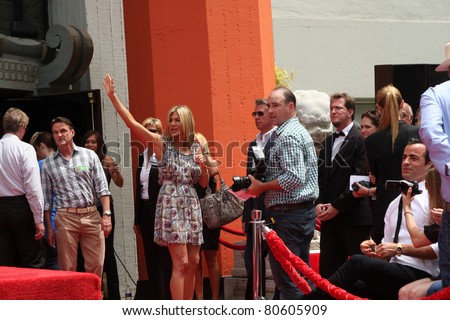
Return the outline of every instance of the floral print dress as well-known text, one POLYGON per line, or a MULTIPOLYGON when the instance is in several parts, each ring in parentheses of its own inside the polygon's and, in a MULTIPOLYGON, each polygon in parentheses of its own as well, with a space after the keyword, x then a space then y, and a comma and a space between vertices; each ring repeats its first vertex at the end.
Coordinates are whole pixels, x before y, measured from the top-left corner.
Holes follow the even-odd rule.
POLYGON ((164 140, 164 153, 163 158, 159 165, 159 181, 161 187, 157 201, 155 220, 154 241, 158 244, 164 246, 168 244, 188 244, 201 245, 203 242, 202 227, 202 217, 200 203, 194 185, 201 178, 201 169, 195 162, 193 154, 189 155, 181 153, 173 147, 170 142, 164 140))

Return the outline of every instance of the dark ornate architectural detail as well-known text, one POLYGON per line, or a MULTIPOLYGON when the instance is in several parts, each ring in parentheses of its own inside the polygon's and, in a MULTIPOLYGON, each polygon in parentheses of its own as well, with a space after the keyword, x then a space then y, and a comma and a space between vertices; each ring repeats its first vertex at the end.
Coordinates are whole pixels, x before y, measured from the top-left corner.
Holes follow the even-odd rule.
POLYGON ((81 30, 73 26, 69 26, 55 25, 50 28, 46 35, 47 45, 51 48, 56 50, 55 59, 46 65, 39 68, 37 88, 39 90, 50 88, 59 92, 68 90, 71 83, 77 81, 85 72, 89 66, 93 53, 93 43, 91 38, 88 33, 81 30))
POLYGON ((31 95, 37 91, 41 93, 56 93, 69 91, 70 85, 80 79, 89 67, 93 53, 93 42, 88 33, 73 26, 53 25, 46 34, 46 42, 5 36, 0 34, 0 95, 31 95))
POLYGON ((41 65, 41 58, 46 50, 46 44, 34 40, 9 37, 4 36, 0 34, 0 94, 14 93, 19 94, 32 94, 36 87, 36 81, 38 69, 41 65))

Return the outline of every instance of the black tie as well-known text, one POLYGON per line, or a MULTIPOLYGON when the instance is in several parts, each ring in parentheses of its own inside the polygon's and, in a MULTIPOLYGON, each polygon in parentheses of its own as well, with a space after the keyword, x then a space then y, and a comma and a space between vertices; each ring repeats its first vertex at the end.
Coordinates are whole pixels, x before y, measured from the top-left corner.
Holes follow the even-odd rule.
POLYGON ((339 132, 337 132, 333 133, 333 138, 335 139, 339 137, 340 136, 346 137, 345 136, 345 134, 341 131, 339 132))

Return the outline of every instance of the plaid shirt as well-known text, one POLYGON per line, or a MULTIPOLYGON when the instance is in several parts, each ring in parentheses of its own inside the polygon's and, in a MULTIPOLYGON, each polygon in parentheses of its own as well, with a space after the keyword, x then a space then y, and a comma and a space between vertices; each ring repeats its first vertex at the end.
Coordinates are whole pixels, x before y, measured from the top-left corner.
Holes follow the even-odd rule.
POLYGON ((300 123, 297 117, 288 120, 278 127, 275 133, 275 143, 271 150, 269 160, 267 164, 266 177, 267 182, 278 178, 278 183, 282 188, 282 190, 270 190, 265 193, 265 204, 267 208, 276 205, 300 203, 307 201, 315 201, 318 197, 319 193, 318 180, 318 170, 317 155, 312 138, 308 132, 300 123))
POLYGON ((84 208, 89 206, 96 205, 98 200, 101 196, 110 195, 107 180, 101 163, 96 153, 91 150, 76 146, 70 159, 66 160, 58 151, 44 160, 41 173, 41 179, 44 196, 44 211, 51 211, 52 207, 52 190, 56 193, 56 209, 69 207, 84 208))

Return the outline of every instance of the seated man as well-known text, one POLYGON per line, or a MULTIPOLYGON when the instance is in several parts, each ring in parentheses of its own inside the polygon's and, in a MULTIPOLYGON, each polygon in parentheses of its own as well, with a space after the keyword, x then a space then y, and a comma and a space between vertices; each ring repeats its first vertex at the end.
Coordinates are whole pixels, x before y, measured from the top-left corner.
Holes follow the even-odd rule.
MULTIPOLYGON (((332 275, 327 279, 333 284, 353 294, 370 299, 397 299, 399 290, 403 285, 419 279, 436 276, 439 274, 438 261, 438 248, 437 243, 418 248, 414 247, 405 223, 403 206, 400 201, 401 195, 394 199, 386 210, 384 236, 382 242, 378 245, 372 240, 363 241, 360 246, 363 255, 354 255, 332 275), (401 219, 399 224, 396 222, 401 219)), ((407 180, 414 180, 419 182, 419 188, 423 193, 414 196, 411 205, 418 227, 422 228, 430 221, 428 193, 425 187, 424 182, 426 171, 431 163, 425 145, 416 139, 412 139, 404 149, 402 165, 402 177, 407 180)), ((328 294, 316 287, 311 294, 305 295, 303 299, 322 299, 331 298, 328 294)))

